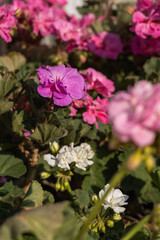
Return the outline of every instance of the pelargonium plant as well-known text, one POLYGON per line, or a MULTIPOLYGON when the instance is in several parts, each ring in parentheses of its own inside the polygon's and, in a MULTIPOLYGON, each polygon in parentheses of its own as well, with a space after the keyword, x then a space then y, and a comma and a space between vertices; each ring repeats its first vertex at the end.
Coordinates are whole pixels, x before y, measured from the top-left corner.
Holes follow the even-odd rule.
POLYGON ((0 0, 0 213, 0 239, 15 240, 52 240, 71 240, 114 240, 145 239, 158 240, 160 231, 160 150, 160 69, 160 0, 142 0, 123 2, 100 0, 102 1, 40 0, 0 0))

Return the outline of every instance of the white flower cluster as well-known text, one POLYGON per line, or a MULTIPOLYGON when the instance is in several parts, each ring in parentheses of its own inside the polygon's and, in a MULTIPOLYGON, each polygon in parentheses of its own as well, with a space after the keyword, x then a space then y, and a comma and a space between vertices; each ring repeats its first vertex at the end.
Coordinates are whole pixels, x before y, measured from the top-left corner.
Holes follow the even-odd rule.
POLYGON ((83 143, 79 146, 74 147, 74 143, 71 143, 70 146, 64 146, 60 149, 58 154, 55 156, 51 154, 48 154, 44 155, 44 160, 48 162, 49 165, 53 167, 57 166, 61 168, 66 170, 70 170, 70 165, 73 161, 74 162, 76 167, 85 171, 87 167, 88 166, 93 164, 93 161, 89 160, 93 158, 94 154, 93 150, 92 150, 90 145, 86 143, 83 143))
MULTIPOLYGON (((111 189, 108 194, 103 204, 104 209, 111 208, 112 208, 115 213, 121 213, 125 211, 125 208, 121 206, 127 205, 129 203, 125 202, 129 197, 126 195, 125 195, 118 189, 111 188, 111 189)), ((108 184, 106 185, 105 186, 103 191, 102 189, 99 193, 99 197, 102 198, 107 190, 109 189, 110 185, 108 184)))

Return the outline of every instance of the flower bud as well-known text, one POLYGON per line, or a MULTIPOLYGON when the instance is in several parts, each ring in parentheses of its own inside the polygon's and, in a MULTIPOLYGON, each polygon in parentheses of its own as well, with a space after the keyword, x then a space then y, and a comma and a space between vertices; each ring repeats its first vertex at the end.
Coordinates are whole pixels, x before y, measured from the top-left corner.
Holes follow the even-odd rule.
POLYGON ((64 185, 61 184, 60 189, 60 190, 62 193, 65 189, 64 185))
POLYGON ((96 227, 94 227, 93 229, 92 227, 92 231, 97 233, 98 232, 98 228, 96 227))
POLYGON ((41 180, 42 179, 46 179, 50 177, 51 175, 52 174, 44 171, 40 173, 41 180))
POLYGON ((104 234, 106 229, 105 227, 104 224, 101 228, 101 230, 104 234))
POLYGON ((55 190, 58 191, 60 190, 61 186, 59 182, 58 181, 55 185, 55 190))
POLYGON ((66 179, 65 178, 64 185, 65 189, 67 189, 69 184, 68 180, 66 179))
POLYGON ((93 203, 97 203, 98 199, 97 195, 95 194, 93 195, 92 195, 91 199, 93 203))
POLYGON ((121 219, 121 218, 120 214, 116 213, 115 213, 112 218, 114 222, 115 221, 120 221, 121 219))
POLYGON ((145 166, 148 172, 152 172, 151 171, 155 165, 155 161, 153 156, 151 155, 149 155, 145 160, 145 166))
POLYGON ((111 228, 114 227, 114 222, 111 220, 107 220, 106 225, 107 223, 107 227, 111 228))
POLYGON ((59 146, 59 142, 58 144, 55 140, 54 142, 50 143, 52 142, 49 142, 49 147, 52 153, 55 154, 58 152, 60 147, 59 146))
POLYGON ((135 152, 131 155, 130 156, 127 162, 127 166, 129 170, 134 170, 136 168, 141 164, 142 160, 142 156, 141 152, 137 150, 136 152, 135 152))

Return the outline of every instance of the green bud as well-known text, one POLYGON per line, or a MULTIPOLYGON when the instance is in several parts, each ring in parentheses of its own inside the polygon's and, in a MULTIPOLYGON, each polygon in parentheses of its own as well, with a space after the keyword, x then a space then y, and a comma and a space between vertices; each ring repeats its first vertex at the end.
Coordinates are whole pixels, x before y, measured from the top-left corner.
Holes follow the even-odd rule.
POLYGON ((62 193, 65 189, 64 185, 61 184, 60 189, 60 190, 62 193))
POLYGON ((93 203, 97 203, 98 199, 97 195, 95 194, 93 195, 92 195, 91 199, 93 203))
POLYGON ((97 233, 98 232, 98 228, 96 227, 94 227, 93 229, 92 227, 92 231, 97 233))
POLYGON ((55 185, 55 190, 58 191, 60 190, 61 186, 59 182, 58 181, 55 185))
POLYGON ((107 227, 111 228, 114 227, 114 222, 111 220, 107 220, 107 224, 106 222, 107 226, 107 227))
POLYGON ((55 140, 54 142, 50 143, 52 142, 49 142, 49 147, 52 153, 55 154, 58 152, 60 147, 59 146, 59 142, 58 144, 55 140))
POLYGON ((41 180, 42 179, 46 179, 50 177, 51 175, 52 174, 44 171, 40 173, 41 180))
POLYGON ((69 184, 68 180, 66 179, 65 178, 64 185, 65 189, 67 189, 69 184))
POLYGON ((151 172, 151 171, 155 165, 155 160, 153 156, 151 155, 149 155, 145 160, 145 166, 147 171, 150 172, 151 172))
POLYGON ((105 227, 104 224, 101 228, 101 230, 104 234, 106 229, 105 227))
POLYGON ((121 218, 120 214, 116 213, 115 213, 112 218, 114 222, 115 221, 120 221, 121 219, 121 218))

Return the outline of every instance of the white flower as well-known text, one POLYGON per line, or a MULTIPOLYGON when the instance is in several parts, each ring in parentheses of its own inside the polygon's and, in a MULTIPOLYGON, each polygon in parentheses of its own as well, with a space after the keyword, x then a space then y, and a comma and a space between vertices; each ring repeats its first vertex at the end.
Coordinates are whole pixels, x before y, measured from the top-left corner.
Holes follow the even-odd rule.
POLYGON ((56 159, 57 157, 58 165, 57 163, 58 167, 68 170, 70 170, 70 168, 69 164, 73 162, 74 162, 75 156, 74 158, 73 152, 69 150, 70 151, 65 151, 61 153, 57 154, 56 159))
MULTIPOLYGON (((129 203, 125 202, 128 198, 128 196, 123 194, 119 189, 116 189, 112 188, 105 199, 103 205, 104 209, 106 209, 110 207, 111 208, 112 208, 115 213, 121 213, 125 211, 125 208, 121 206, 127 205, 129 203)), ((109 189, 110 185, 108 184, 106 184, 104 190, 99 191, 99 197, 102 198, 105 192, 109 189)))
POLYGON ((76 167, 81 169, 85 171, 88 166, 93 164, 93 161, 87 160, 93 158, 94 154, 94 153, 91 149, 90 145, 83 143, 85 144, 81 144, 81 145, 74 148, 76 159, 75 158, 76 165, 75 165, 76 167))
POLYGON ((53 167, 57 166, 58 162, 56 158, 57 157, 52 156, 54 155, 49 154, 45 154, 44 157, 44 161, 45 161, 52 167, 53 167))

